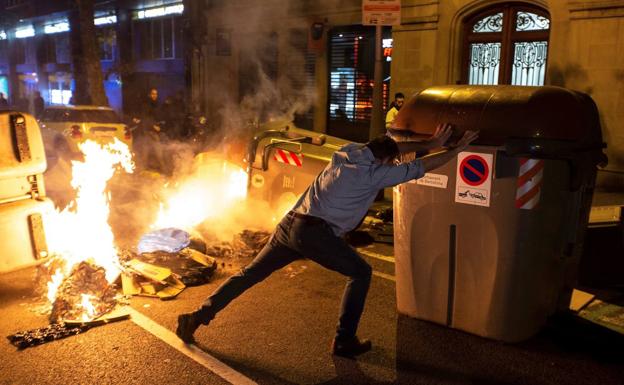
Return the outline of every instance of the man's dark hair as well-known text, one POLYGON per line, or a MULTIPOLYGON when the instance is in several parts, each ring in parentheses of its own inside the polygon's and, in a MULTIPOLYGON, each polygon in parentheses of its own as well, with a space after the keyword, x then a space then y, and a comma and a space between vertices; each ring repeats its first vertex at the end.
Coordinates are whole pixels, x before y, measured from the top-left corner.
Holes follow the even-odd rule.
POLYGON ((395 99, 400 98, 404 98, 404 94, 400 92, 396 92, 398 93, 395 93, 394 97, 395 99))
POLYGON ((392 159, 396 158, 399 154, 399 149, 397 143, 391 138, 385 135, 382 135, 377 137, 366 143, 366 147, 370 149, 376 159, 381 160, 388 158, 392 159))

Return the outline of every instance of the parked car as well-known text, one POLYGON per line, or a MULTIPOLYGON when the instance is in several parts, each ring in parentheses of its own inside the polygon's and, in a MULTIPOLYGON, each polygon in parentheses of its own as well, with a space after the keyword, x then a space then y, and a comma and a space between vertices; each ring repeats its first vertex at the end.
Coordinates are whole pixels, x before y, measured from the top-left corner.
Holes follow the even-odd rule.
POLYGON ((80 158, 80 151, 77 144, 90 139, 101 143, 105 143, 117 138, 132 148, 132 135, 131 131, 111 108, 101 106, 78 105, 74 106, 51 106, 45 109, 40 119, 40 125, 48 157, 61 156, 71 158, 80 158))

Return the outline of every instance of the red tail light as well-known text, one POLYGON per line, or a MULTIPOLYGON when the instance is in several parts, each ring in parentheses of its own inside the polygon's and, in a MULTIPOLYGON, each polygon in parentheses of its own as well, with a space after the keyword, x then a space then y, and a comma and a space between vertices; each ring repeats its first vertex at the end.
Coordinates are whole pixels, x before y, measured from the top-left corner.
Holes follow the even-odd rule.
POLYGON ((79 139, 82 138, 82 133, 79 125, 72 125, 71 128, 70 134, 71 138, 75 139, 79 139))
POLYGON ((124 137, 127 141, 128 140, 132 139, 132 133, 128 126, 125 126, 124 129, 124 137))

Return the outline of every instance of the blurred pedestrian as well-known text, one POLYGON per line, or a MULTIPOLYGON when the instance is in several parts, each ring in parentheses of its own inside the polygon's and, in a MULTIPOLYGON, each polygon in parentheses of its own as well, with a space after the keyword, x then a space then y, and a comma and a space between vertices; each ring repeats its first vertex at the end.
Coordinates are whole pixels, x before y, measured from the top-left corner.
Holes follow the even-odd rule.
POLYGON ((45 107, 45 102, 39 91, 35 91, 35 97, 33 101, 34 114, 36 118, 39 118, 43 112, 43 111, 45 107))
POLYGON ((332 346, 332 353, 339 356, 354 357, 371 349, 371 341, 359 339, 356 334, 370 284, 372 268, 343 238, 344 234, 353 229, 368 210, 379 190, 422 177, 425 173, 444 165, 467 147, 478 135, 468 130, 459 141, 449 146, 447 152, 439 152, 423 159, 416 159, 407 163, 397 164, 392 162, 398 155, 443 147, 453 133, 449 124, 439 125, 432 137, 425 141, 395 142, 390 136, 381 136, 363 145, 355 143, 348 144, 334 153, 330 162, 307 189, 292 209, 280 222, 266 245, 249 265, 226 281, 208 297, 200 308, 192 313, 182 314, 178 317, 177 335, 186 343, 193 343, 193 334, 200 325, 208 325, 217 313, 252 286, 262 281, 272 273, 296 260, 307 258, 325 267, 348 277, 342 300, 338 325, 332 346))
POLYGON ((161 134, 162 126, 160 106, 158 102, 158 90, 155 88, 151 88, 146 99, 140 105, 138 120, 139 120, 138 127, 134 134, 134 144, 137 165, 145 169, 151 168, 155 168, 159 171, 163 171, 164 163, 161 144, 161 134))
POLYGON ((8 101, 5 97, 4 93, 1 93, 0 91, 0 107, 4 107, 8 106, 8 101))
POLYGON ((386 129, 391 128, 395 118, 404 103, 404 94, 399 92, 395 94, 393 102, 392 102, 388 111, 386 115, 385 121, 385 125, 386 129))

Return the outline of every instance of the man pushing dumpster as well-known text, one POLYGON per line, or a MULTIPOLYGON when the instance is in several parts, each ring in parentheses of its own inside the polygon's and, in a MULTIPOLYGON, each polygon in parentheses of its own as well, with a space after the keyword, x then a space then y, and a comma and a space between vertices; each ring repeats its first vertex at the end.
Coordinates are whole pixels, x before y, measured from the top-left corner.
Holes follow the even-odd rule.
POLYGON ((306 258, 348 277, 342 300, 338 325, 331 349, 333 354, 345 357, 353 357, 371 350, 371 341, 357 338, 356 333, 371 280, 372 269, 359 254, 344 241, 343 235, 356 227, 367 212, 379 190, 422 177, 425 173, 444 165, 467 147, 477 136, 476 132, 466 131, 458 141, 448 146, 446 150, 424 158, 398 164, 392 162, 400 155, 443 147, 452 135, 452 127, 448 124, 440 124, 430 139, 419 141, 396 142, 388 136, 380 136, 363 145, 352 143, 344 146, 333 155, 331 161, 306 190, 295 205, 278 224, 269 241, 251 263, 226 281, 210 295, 199 309, 193 312, 179 315, 176 333, 186 343, 194 342, 193 334, 200 325, 208 325, 218 312, 249 288, 268 277, 272 273, 296 260, 306 258))

